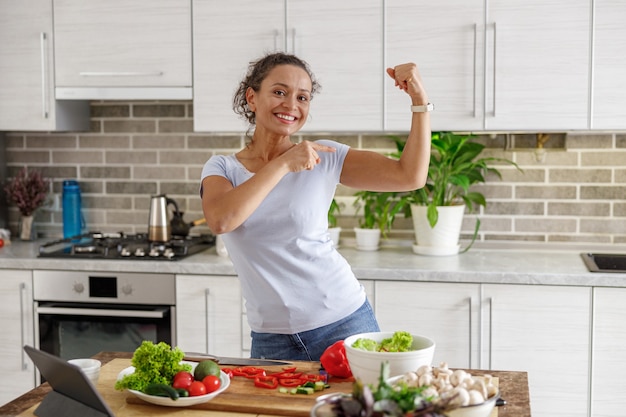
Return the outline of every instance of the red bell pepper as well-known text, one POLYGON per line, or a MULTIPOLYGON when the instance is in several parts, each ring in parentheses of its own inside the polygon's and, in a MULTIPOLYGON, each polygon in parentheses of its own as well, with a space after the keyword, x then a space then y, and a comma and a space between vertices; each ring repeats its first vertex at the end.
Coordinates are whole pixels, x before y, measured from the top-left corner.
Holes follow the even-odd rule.
POLYGON ((345 350, 344 341, 340 340, 327 348, 321 356, 320 361, 325 370, 331 375, 343 378, 347 378, 352 376, 345 350))
POLYGON ((254 385, 257 387, 269 389, 273 389, 277 388, 278 384, 278 380, 276 377, 272 376, 259 375, 254 378, 254 385))

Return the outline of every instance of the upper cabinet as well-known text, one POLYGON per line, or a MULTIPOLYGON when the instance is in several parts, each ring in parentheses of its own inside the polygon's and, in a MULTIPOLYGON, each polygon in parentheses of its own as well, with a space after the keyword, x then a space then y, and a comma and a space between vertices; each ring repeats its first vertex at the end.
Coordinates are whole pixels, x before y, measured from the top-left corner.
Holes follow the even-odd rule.
MULTIPOLYGON (((191 0, 138 0, 130 2, 123 0, 54 0, 54 18, 56 86, 56 98, 68 99, 192 99, 191 0)), ((220 34, 223 38, 228 31, 220 34)))
POLYGON ((34 0, 4 1, 0 1, 0 130, 9 131, 44 131, 89 130, 89 108, 87 102, 71 101, 59 101, 54 99, 54 38, 52 26, 52 0, 34 0))
MULTIPOLYGON (((410 60, 418 64, 431 100, 435 105, 432 121, 432 130, 566 130, 587 128, 588 110, 590 7, 590 0, 575 0, 565 3, 560 0, 538 1, 518 0, 447 0, 426 3, 407 0, 386 0, 386 59, 388 65, 410 60)), ((390 130, 407 129, 408 125, 405 115, 408 111, 408 106, 388 90, 387 103, 386 128, 390 130)))
POLYGON ((626 82, 626 53, 626 26, 624 22, 626 18, 626 3, 622 0, 595 0, 594 25, 594 64, 592 90, 593 94, 591 129, 626 129, 626 82))
POLYGON ((304 131, 378 131, 382 130, 383 86, 382 44, 382 0, 354 0, 343 2, 327 0, 277 0, 261 3, 250 0, 234 2, 225 1, 207 2, 198 0, 193 2, 194 30, 194 126, 196 131, 244 132, 248 127, 232 110, 233 94, 246 73, 249 63, 272 51, 294 53, 308 62, 322 88, 312 101, 309 119, 304 131), (231 23, 237 22, 235 31, 231 23))

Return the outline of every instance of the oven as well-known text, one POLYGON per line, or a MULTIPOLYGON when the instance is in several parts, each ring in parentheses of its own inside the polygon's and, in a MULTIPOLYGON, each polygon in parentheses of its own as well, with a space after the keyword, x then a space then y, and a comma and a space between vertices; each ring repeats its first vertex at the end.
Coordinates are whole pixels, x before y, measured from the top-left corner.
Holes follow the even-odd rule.
POLYGON ((33 277, 35 345, 40 349, 65 359, 91 356, 102 351, 114 351, 133 352, 145 339, 154 342, 165 342, 172 346, 176 345, 175 275, 168 274, 35 270, 33 277))

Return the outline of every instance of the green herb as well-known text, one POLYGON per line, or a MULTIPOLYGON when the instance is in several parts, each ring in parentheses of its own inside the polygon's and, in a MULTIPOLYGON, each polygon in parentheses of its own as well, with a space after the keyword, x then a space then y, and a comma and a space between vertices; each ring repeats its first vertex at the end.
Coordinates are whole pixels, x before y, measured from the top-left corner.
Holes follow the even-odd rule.
POLYGON ((125 376, 115 383, 115 389, 119 390, 131 389, 143 392, 149 384, 170 384, 175 374, 180 371, 191 371, 191 365, 180 363, 184 356, 184 352, 178 347, 172 349, 167 343, 161 342, 155 344, 149 341, 145 341, 135 350, 131 363, 135 369, 134 373, 125 376))

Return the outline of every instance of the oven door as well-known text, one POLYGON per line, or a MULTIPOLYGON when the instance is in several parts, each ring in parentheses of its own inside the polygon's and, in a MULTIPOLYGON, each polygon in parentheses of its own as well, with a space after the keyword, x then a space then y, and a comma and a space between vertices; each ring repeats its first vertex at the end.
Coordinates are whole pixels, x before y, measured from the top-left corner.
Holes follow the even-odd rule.
POLYGON ((159 305, 94 304, 59 302, 35 302, 35 342, 40 349, 65 359, 80 358, 87 358, 103 351, 133 352, 145 340, 156 343, 163 341, 175 347, 175 307, 159 305))

